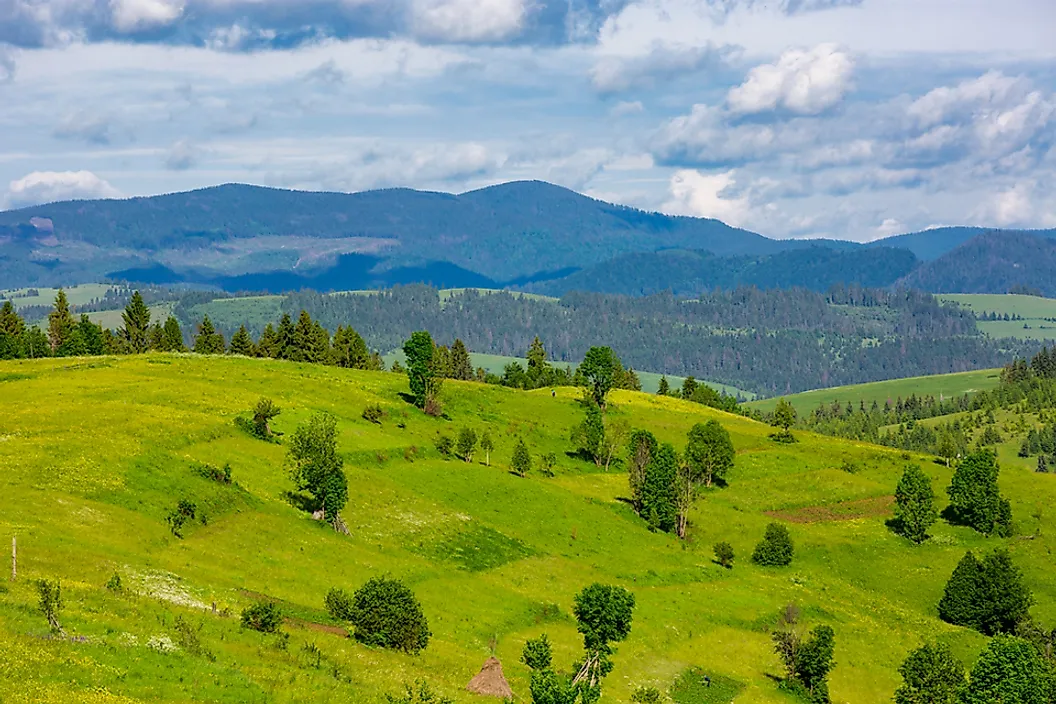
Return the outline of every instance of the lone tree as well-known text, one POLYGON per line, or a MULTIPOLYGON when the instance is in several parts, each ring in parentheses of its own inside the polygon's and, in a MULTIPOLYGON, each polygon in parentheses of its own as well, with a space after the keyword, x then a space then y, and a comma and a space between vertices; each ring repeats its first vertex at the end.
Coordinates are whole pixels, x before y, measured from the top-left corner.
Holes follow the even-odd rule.
POLYGON ((943 596, 938 605, 939 618, 949 623, 972 628, 988 635, 1013 632, 1018 624, 1027 618, 1034 597, 1023 582, 1021 573, 1012 562, 1007 550, 997 549, 979 562, 971 551, 967 552, 955 569, 945 588, 943 596))
POLYGON ((972 668, 968 685, 961 696, 961 704, 992 704, 999 703, 1046 704, 1053 699, 1052 667, 1030 642, 1016 637, 998 636, 991 640, 972 668))
POLYGON ((382 578, 373 578, 357 590, 353 596, 348 620, 354 625, 355 638, 361 642, 371 646, 400 650, 410 653, 417 653, 426 648, 431 636, 426 618, 417 599, 411 590, 398 579, 382 578))
POLYGON ((440 389, 442 381, 435 374, 434 363, 435 346, 429 333, 425 331, 413 332, 403 347, 407 362, 407 372, 411 394, 415 405, 420 408, 425 409, 428 402, 434 400, 440 389))
POLYGON ((472 461, 473 454, 476 448, 477 442, 477 435, 475 431, 465 426, 460 432, 456 444, 456 451, 458 455, 463 461, 468 463, 472 461))
POLYGON ((767 526, 763 539, 758 543, 753 552, 752 561, 756 564, 763 566, 786 566, 791 563, 794 550, 793 544, 787 528, 781 524, 774 522, 767 526))
POLYGON ((608 392, 612 389, 616 382, 617 376, 622 367, 618 358, 610 347, 591 347, 586 354, 584 359, 579 367, 578 371, 585 381, 591 399, 603 411, 606 407, 606 400, 608 392))
POLYGON ((907 467, 896 488, 895 497, 896 504, 895 515, 901 533, 915 543, 919 544, 927 540, 927 531, 936 520, 937 514, 934 505, 934 493, 929 479, 920 466, 915 464, 907 467))
POLYGON ((670 387, 666 375, 663 375, 659 383, 658 388, 657 395, 664 396, 670 395, 670 387))
POLYGON ((685 456, 686 462, 692 470, 692 475, 695 482, 702 482, 710 488, 715 479, 724 479, 734 463, 735 451, 728 432, 721 424, 714 420, 710 420, 705 423, 696 423, 689 432, 685 456))
POLYGON ((828 674, 834 665, 834 630, 825 624, 814 628, 807 639, 800 646, 796 663, 796 678, 806 689, 810 696, 811 702, 830 702, 827 683, 828 674))
POLYGON ((964 666, 953 654, 948 645, 941 643, 929 643, 910 653, 900 667, 899 672, 903 679, 903 684, 896 690, 894 698, 895 704, 958 704, 958 698, 966 682, 966 675, 964 666))
POLYGON ((995 454, 989 450, 980 450, 969 455, 959 464, 947 489, 950 500, 950 510, 957 521, 987 535, 993 534, 1008 538, 1012 532, 1011 508, 1008 501, 1000 496, 998 481, 999 468, 995 454))
POLYGON ((797 413, 794 407, 787 401, 783 398, 778 400, 773 415, 771 424, 782 429, 775 439, 789 441, 794 439, 791 433, 790 428, 796 423, 797 413))
POLYGON ((58 613, 63 609, 64 605, 61 593, 61 583, 57 580, 52 581, 43 579, 37 581, 36 585, 39 599, 38 608, 48 621, 49 626, 53 633, 64 635, 64 631, 58 619, 58 613))
POLYGON ((123 326, 120 331, 120 336, 130 353, 143 353, 148 351, 150 347, 148 335, 151 315, 139 291, 136 290, 122 315, 123 326))
POLYGON ((574 599, 573 613, 577 622, 577 629, 583 636, 586 656, 578 672, 572 681, 573 687, 579 688, 583 701, 596 701, 600 696, 601 680, 614 669, 610 657, 615 652, 613 644, 625 640, 631 629, 635 599, 632 593, 621 587, 595 583, 582 590, 574 599))
POLYGON ((348 497, 347 481, 343 469, 343 460, 336 450, 336 419, 328 413, 318 413, 297 428, 290 439, 287 462, 291 475, 299 490, 310 492, 322 510, 324 519, 336 527, 339 518, 339 512, 344 506, 348 497))
POLYGON ((484 431, 480 441, 480 448, 485 454, 485 464, 490 467, 490 455, 495 448, 489 431, 484 431))
POLYGON ((270 426, 270 422, 281 413, 281 409, 269 398, 261 397, 254 408, 252 424, 254 435, 259 438, 265 440, 270 440, 273 436, 273 432, 270 426))
POLYGON ((530 453, 523 439, 519 438, 513 452, 511 464, 513 470, 519 477, 525 477, 531 469, 532 462, 530 453))
POLYGON ((713 548, 716 560, 721 566, 727 569, 732 569, 735 555, 732 546, 727 542, 723 541, 715 544, 713 548))

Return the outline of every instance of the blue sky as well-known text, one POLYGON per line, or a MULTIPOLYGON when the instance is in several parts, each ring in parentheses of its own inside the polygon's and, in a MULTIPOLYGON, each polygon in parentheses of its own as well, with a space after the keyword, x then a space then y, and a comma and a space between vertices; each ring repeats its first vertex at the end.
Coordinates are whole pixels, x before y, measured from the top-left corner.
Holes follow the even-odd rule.
POLYGON ((1056 227, 1056 2, 1049 0, 234 0, 0 0, 0 207, 16 207, 65 198, 147 195, 235 181, 282 187, 349 191, 399 186, 458 192, 515 179, 545 179, 603 199, 665 212, 713 217, 775 237, 833 237, 862 240, 939 225, 970 224, 999 227, 1056 227))

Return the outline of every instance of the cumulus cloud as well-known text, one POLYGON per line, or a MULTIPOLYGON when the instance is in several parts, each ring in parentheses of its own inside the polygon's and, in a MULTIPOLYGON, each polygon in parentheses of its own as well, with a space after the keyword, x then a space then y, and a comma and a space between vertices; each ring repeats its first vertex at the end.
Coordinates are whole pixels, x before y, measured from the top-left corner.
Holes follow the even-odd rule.
POLYGON ((120 197, 122 193, 91 171, 33 172, 10 183, 5 201, 7 207, 14 208, 72 199, 113 198, 120 197))
POLYGON ((133 32, 168 25, 180 18, 184 10, 183 0, 110 0, 110 8, 114 27, 120 32, 133 32))
POLYGON ((668 214, 713 218, 734 225, 744 224, 750 212, 748 196, 731 196, 732 187, 736 185, 735 171, 707 174, 691 169, 675 171, 669 182, 670 198, 660 209, 668 214))
POLYGON ((1035 187, 1033 183, 1025 182, 1016 184, 1010 188, 998 192, 990 196, 973 214, 977 222, 988 225, 995 225, 1003 227, 1014 226, 1029 226, 1035 214, 1033 199, 1035 187))
POLYGON ((791 50, 784 52, 776 62, 755 67, 749 73, 744 83, 730 90, 727 96, 727 102, 731 111, 738 114, 751 114, 782 109, 799 114, 817 114, 839 103, 850 88, 854 65, 852 58, 832 44, 822 44, 811 50, 791 50))
POLYGON ((413 28, 418 36, 429 39, 458 42, 497 41, 511 37, 519 33, 523 27, 527 13, 526 0, 412 0, 413 28))

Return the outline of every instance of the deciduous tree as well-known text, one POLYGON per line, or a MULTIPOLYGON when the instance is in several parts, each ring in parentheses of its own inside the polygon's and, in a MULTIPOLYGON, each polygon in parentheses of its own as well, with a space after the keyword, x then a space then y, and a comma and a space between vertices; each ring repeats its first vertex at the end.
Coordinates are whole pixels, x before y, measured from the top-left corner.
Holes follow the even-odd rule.
POLYGON ((927 531, 936 520, 937 514, 934 505, 934 494, 930 480, 919 465, 914 464, 907 467, 896 488, 895 497, 896 504, 895 515, 901 534, 919 545, 927 539, 927 531))
POLYGON ((964 666, 953 654, 948 645, 941 643, 928 643, 910 653, 900 667, 899 672, 903 679, 903 684, 896 690, 894 698, 895 704, 958 704, 958 698, 966 683, 966 675, 964 666))
POLYGON ((337 438, 336 419, 328 413, 318 413, 299 426, 290 439, 287 457, 287 465, 297 488, 311 493, 324 513, 324 518, 333 525, 337 523, 339 511, 343 508, 347 500, 347 481, 343 469, 343 460, 337 450, 337 438))

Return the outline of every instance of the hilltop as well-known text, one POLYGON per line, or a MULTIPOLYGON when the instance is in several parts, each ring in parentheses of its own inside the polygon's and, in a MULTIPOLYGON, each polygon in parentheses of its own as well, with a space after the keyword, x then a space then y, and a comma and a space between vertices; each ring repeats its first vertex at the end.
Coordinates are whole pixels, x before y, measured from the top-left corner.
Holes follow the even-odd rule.
POLYGON ((890 701, 903 657, 925 639, 939 638, 970 664, 985 642, 982 635, 939 622, 935 610, 943 585, 965 550, 1007 545, 1039 602, 1033 613, 1045 624, 1056 620, 1056 584, 1051 569, 1054 484, 1013 457, 1002 457, 1001 485, 1026 541, 991 538, 939 522, 926 544, 916 547, 887 529, 892 491, 907 462, 921 462, 940 497, 951 471, 920 456, 799 431, 796 445, 775 444, 766 425, 690 403, 632 392, 614 392, 610 416, 682 447, 692 424, 714 418, 730 432, 738 456, 725 488, 703 489, 691 513, 688 541, 650 531, 627 504, 627 476, 569 456, 569 429, 582 418, 577 389, 531 392, 449 381, 443 395, 449 420, 424 416, 400 398, 408 385, 404 376, 244 358, 154 354, 140 356, 1 362, 0 386, 5 402, 0 427, 0 541, 19 536, 19 579, 0 588, 0 688, 8 702, 95 701, 377 701, 418 677, 457 702, 480 701, 463 689, 494 649, 517 696, 527 697, 527 671, 518 661, 524 639, 548 632, 562 666, 577 656, 580 641, 570 616, 572 596, 594 580, 627 587, 638 600, 630 637, 619 645, 605 688, 606 701, 626 701, 639 684, 666 689, 695 666, 743 694, 736 701, 789 703, 771 678, 781 673, 767 630, 786 603, 798 603, 808 626, 827 624, 835 630, 837 665, 830 678, 833 700, 869 704, 890 701), (264 394, 283 409, 273 428, 287 434, 317 410, 335 414, 351 492, 343 515, 351 535, 336 534, 297 508, 283 462, 286 447, 253 439, 234 424, 264 394), (358 645, 323 611, 323 595, 334 585, 350 590, 383 573, 404 579, 420 598, 434 637, 418 657, 358 645), (464 426, 490 431, 497 442, 491 466, 442 459, 433 443, 464 426), (776 519, 788 526, 797 549, 791 567, 763 569, 746 560, 767 524, 776 519), (69 640, 48 639, 31 580, 61 578, 69 640), (239 629, 237 613, 260 598, 277 600, 287 617, 288 641, 239 629), (507 470, 515 438, 524 437, 534 456, 556 453, 555 476, 516 477, 507 470), (171 534, 164 519, 180 498, 194 500, 207 518, 187 527, 182 541, 171 534), (195 628, 205 655, 163 645, 178 641, 177 618, 195 628), (732 571, 712 563, 712 544, 729 540, 738 558, 732 571), (200 465, 231 466, 233 484, 227 487, 196 474, 200 465), (361 418, 367 404, 380 404, 387 414, 379 426, 361 418), (104 588, 116 571, 126 588, 122 594, 104 588))

